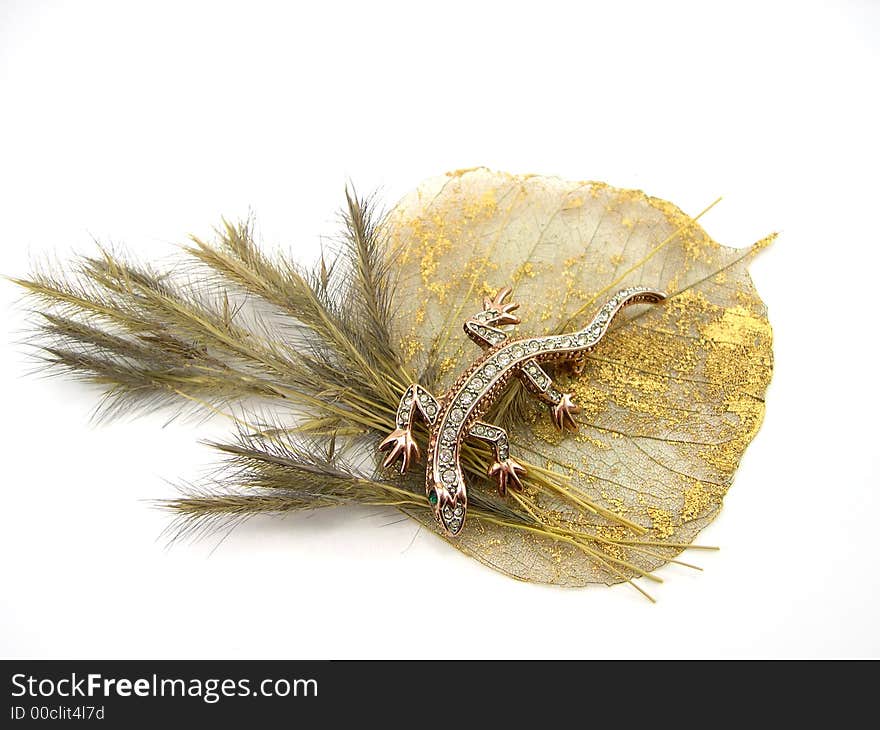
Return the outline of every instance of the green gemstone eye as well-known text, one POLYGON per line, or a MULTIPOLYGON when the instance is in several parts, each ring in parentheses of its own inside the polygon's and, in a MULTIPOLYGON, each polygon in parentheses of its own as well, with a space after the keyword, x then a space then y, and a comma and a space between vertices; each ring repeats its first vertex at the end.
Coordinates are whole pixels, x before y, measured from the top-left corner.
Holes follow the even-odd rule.
POLYGON ((428 496, 428 500, 431 506, 436 506, 439 500, 436 491, 432 489, 428 496))

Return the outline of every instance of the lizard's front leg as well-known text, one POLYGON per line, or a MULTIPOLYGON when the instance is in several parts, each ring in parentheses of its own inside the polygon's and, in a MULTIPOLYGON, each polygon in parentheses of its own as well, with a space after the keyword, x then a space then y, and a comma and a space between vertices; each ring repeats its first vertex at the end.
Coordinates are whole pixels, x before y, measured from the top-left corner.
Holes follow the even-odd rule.
POLYGON ((412 428, 416 414, 420 415, 429 425, 433 425, 436 420, 439 410, 439 404, 436 398, 417 383, 409 386, 401 398, 396 414, 396 427, 380 445, 379 450, 390 450, 382 466, 389 467, 397 458, 401 458, 400 472, 405 473, 412 461, 418 461, 420 457, 419 449, 412 435, 412 428))
POLYGON ((512 485, 522 489, 522 484, 519 476, 527 473, 524 467, 509 456, 509 443, 508 436, 505 430, 497 426, 480 421, 476 421, 470 429, 468 434, 489 443, 494 450, 495 460, 488 470, 488 475, 496 477, 498 481, 498 490, 500 495, 505 496, 508 485, 512 485))
POLYGON ((573 416, 582 409, 573 402, 571 393, 563 393, 555 388, 551 378, 541 366, 533 359, 526 361, 518 372, 520 378, 529 390, 535 394, 542 400, 552 406, 552 414, 555 425, 562 431, 567 427, 577 430, 577 425, 573 416))

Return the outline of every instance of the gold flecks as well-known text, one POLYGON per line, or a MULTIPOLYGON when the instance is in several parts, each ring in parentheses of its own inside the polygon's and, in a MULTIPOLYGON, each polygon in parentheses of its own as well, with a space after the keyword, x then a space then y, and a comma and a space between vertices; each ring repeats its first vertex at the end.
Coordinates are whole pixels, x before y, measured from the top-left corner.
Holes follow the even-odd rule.
MULTIPOLYGON (((493 297, 499 288, 486 280, 482 280, 484 281, 476 288, 475 293, 477 298, 480 299, 483 297, 493 297)), ((487 267, 484 263, 483 268, 487 267)))
POLYGON ((630 506, 625 501, 619 497, 613 496, 606 491, 602 491, 601 495, 608 508, 613 512, 619 515, 624 516, 628 514, 630 510, 630 506))
POLYGON ((714 494, 712 490, 708 488, 708 485, 698 480, 694 480, 693 484, 684 491, 684 505, 681 512, 681 519, 684 521, 689 521, 697 518, 703 515, 715 502, 714 494))
POLYGON ((439 372, 441 376, 445 375, 451 372, 455 367, 457 363, 456 359, 453 357, 445 357, 441 362, 439 366, 439 372))
MULTIPOLYGON (((584 430, 580 430, 574 434, 573 438, 580 443, 588 444, 597 449, 606 450, 611 448, 609 443, 593 436, 584 430)), ((536 435, 541 436, 536 431, 536 435)))
POLYGON ((418 353, 424 351, 424 345, 420 340, 414 337, 408 337, 401 342, 401 349, 404 355, 407 360, 411 359, 418 353))
POLYGON ((647 515, 650 519, 652 528, 657 535, 662 538, 666 538, 670 537, 674 534, 673 515, 667 510, 656 507, 647 507, 645 511, 647 515))
POLYGON ((741 306, 726 308, 721 315, 720 319, 708 323, 702 330, 702 335, 716 344, 730 345, 736 348, 744 348, 749 346, 759 339, 768 339, 770 335, 770 326, 765 317, 756 316, 741 306))
POLYGON ((546 418, 537 418, 532 428, 532 432, 545 443, 553 445, 559 444, 563 440, 564 436, 553 424, 551 420, 546 418))
POLYGON ((774 232, 754 243, 751 247, 751 252, 756 253, 770 246, 775 241, 778 236, 778 232, 774 232))
POLYGON ((536 272, 534 263, 530 261, 526 261, 516 268, 511 276, 511 280, 514 284, 517 283, 525 277, 532 278, 536 277, 536 272))

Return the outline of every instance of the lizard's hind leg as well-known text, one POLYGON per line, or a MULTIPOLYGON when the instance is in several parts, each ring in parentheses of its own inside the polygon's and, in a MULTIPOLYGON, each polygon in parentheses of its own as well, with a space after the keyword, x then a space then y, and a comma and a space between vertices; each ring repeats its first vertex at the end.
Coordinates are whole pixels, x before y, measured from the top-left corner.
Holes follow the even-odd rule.
POLYGON ((523 488, 520 476, 526 473, 525 468, 509 456, 509 439, 505 430, 497 426, 480 421, 476 421, 469 431, 469 435, 489 443, 493 448, 495 460, 488 470, 488 476, 497 478, 499 495, 505 496, 508 486, 514 486, 519 489, 523 488))
POLYGON ((518 375, 530 392, 552 407, 551 411, 554 423, 562 431, 567 427, 577 431, 577 425, 573 416, 582 410, 573 402, 571 393, 561 392, 555 388, 551 377, 536 360, 532 359, 525 362, 518 375))

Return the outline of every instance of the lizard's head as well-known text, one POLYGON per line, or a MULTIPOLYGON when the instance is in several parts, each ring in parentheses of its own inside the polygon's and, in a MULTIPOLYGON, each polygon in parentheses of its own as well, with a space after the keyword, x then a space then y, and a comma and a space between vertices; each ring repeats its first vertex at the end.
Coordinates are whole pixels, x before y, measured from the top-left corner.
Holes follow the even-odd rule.
POLYGON ((463 489, 454 491, 441 483, 435 483, 428 493, 428 501, 431 506, 436 520, 443 530, 450 536, 455 536, 460 532, 464 524, 466 514, 467 498, 463 489))

